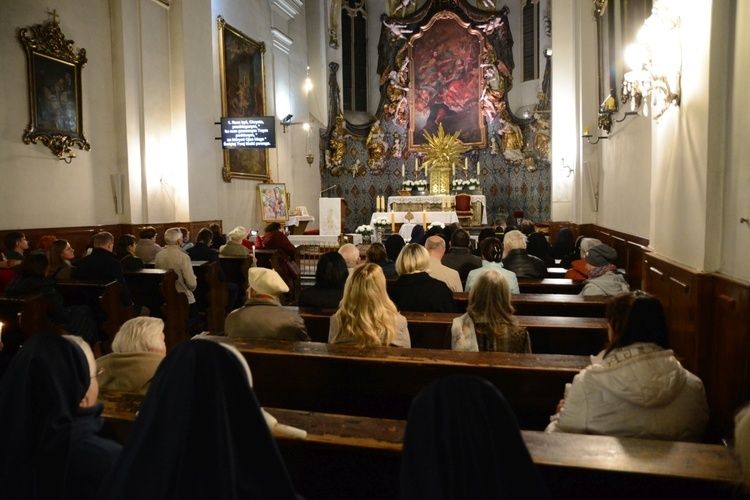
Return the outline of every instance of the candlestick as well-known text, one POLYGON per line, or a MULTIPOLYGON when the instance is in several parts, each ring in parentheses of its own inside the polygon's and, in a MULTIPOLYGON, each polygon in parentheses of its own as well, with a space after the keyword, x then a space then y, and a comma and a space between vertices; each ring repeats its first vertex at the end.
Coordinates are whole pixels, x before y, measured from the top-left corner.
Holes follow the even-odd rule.
POLYGON ((423 227, 426 231, 427 228, 426 217, 426 212, 427 211, 423 210, 422 215, 422 223, 423 227))
POLYGON ((392 209, 391 212, 391 229, 392 233, 395 233, 395 215, 392 209))
POLYGON ((583 135, 588 137, 590 134, 591 136, 589 127, 584 127, 583 131, 583 135))

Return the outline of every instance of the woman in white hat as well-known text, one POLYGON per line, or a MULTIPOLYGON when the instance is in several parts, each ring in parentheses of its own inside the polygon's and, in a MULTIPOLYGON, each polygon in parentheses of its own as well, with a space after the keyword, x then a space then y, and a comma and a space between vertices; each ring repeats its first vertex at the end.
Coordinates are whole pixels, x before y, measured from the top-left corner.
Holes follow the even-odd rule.
POLYGON ((220 255, 227 256, 239 256, 244 257, 250 254, 250 250, 241 243, 247 232, 244 227, 238 226, 227 234, 227 243, 221 246, 219 251, 220 255))

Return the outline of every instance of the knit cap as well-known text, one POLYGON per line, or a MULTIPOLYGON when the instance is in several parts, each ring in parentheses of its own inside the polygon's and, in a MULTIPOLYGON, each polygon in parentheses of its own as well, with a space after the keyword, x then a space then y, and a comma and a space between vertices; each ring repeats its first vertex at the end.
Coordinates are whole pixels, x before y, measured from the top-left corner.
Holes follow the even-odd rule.
POLYGON ((589 249, 585 259, 588 264, 596 267, 600 267, 608 265, 614 262, 617 257, 617 252, 611 247, 605 244, 599 244, 589 249))

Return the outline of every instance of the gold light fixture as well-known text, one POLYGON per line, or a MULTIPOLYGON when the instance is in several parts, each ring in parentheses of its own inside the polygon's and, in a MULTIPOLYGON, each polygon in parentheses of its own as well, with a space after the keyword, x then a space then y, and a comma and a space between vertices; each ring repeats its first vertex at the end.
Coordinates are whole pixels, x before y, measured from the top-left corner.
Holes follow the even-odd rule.
POLYGON ((626 49, 624 54, 626 62, 632 69, 623 76, 621 100, 623 104, 630 102, 631 111, 640 111, 645 116, 651 115, 657 121, 672 105, 679 106, 681 89, 681 70, 682 50, 680 38, 680 19, 664 1, 656 2, 653 8, 652 14, 645 22, 638 35, 637 42, 626 49))
POLYGON ((76 158, 76 154, 75 153, 72 149, 68 148, 67 148, 60 154, 58 159, 63 161, 67 164, 71 164, 72 160, 76 158))

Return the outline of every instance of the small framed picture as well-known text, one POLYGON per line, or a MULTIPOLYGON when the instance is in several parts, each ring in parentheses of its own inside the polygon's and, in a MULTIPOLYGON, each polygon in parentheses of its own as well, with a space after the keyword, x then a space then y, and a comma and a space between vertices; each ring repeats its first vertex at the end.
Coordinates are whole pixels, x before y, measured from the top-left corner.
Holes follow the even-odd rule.
POLYGON ((289 219, 288 199, 285 183, 262 183, 258 185, 259 189, 259 197, 261 206, 262 220, 265 222, 285 222, 289 219))

